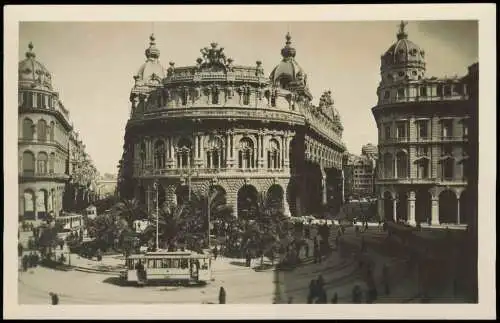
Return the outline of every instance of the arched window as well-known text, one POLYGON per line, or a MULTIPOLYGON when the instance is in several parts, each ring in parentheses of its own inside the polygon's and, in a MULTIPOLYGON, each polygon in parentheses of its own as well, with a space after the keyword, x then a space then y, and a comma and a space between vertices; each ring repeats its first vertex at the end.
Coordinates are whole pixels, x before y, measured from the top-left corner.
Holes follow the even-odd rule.
POLYGON ((243 138, 240 140, 239 159, 239 168, 254 168, 254 146, 252 140, 248 138, 243 138))
POLYGON ((143 141, 140 145, 139 153, 140 167, 142 169, 146 168, 145 167, 146 161, 146 146, 144 142, 143 141))
POLYGON ((207 153, 207 168, 222 168, 225 163, 225 158, 223 148, 223 143, 221 139, 217 137, 213 137, 209 139, 206 155, 207 153))
POLYGON ((154 161, 154 165, 155 169, 161 169, 165 168, 165 145, 163 141, 159 140, 155 142, 154 150, 155 157, 154 161))
POLYGON ((48 193, 47 191, 42 189, 42 190, 37 191, 36 201, 36 205, 37 215, 39 219, 45 219, 47 215, 48 203, 48 193))
POLYGON ((274 139, 271 139, 269 143, 269 149, 267 153, 268 154, 267 159, 268 168, 271 169, 279 169, 281 165, 280 164, 281 160, 280 151, 280 147, 278 141, 274 139))
POLYGON ((396 156, 397 160, 396 162, 397 164, 397 177, 400 178, 407 178, 408 176, 408 160, 407 155, 404 151, 399 151, 396 156))
POLYGON ((181 101, 183 106, 187 105, 188 97, 188 90, 185 88, 184 87, 181 91, 181 101))
POLYGON ((51 153, 50 155, 49 162, 49 173, 52 174, 55 172, 55 153, 51 153))
POLYGON ((45 120, 41 119, 42 120, 39 120, 37 125, 38 139, 40 141, 46 141, 47 139, 47 124, 45 120))
POLYGON ((22 162, 23 166, 23 174, 29 176, 33 176, 35 171, 35 157, 33 153, 29 151, 25 151, 22 158, 23 158, 22 162))
POLYGON ((44 152, 39 152, 37 158, 37 173, 40 174, 47 174, 48 158, 47 154, 44 152))
POLYGON ((384 178, 392 178, 393 176, 393 159, 391 154, 389 153, 385 153, 387 154, 384 154, 383 162, 384 170, 384 178))
POLYGON ((50 141, 54 141, 54 138, 55 124, 53 120, 50 124, 50 141))
POLYGON ((34 124, 32 120, 28 118, 25 118, 23 121, 23 139, 28 140, 33 140, 34 138, 34 124))
POLYGON ((192 155, 192 148, 191 150, 192 145, 190 140, 186 138, 182 138, 178 141, 176 150, 177 156, 177 167, 180 168, 185 168, 190 166, 192 158, 191 153, 192 155))
POLYGON ((28 219, 33 220, 35 219, 35 195, 33 191, 29 190, 25 190, 23 195, 24 219, 28 219))

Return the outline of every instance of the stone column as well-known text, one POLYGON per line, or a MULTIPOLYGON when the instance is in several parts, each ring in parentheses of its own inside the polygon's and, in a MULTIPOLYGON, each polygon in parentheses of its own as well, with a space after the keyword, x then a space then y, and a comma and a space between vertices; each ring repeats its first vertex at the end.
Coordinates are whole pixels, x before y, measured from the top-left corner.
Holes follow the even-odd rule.
POLYGON ((393 198, 393 218, 394 222, 397 222, 397 198, 393 198))
POLYGON ((397 164, 397 157, 395 153, 393 156, 393 178, 397 178, 398 177, 397 164))
POLYGON ((345 181, 344 171, 342 169, 341 172, 341 204, 344 204, 345 200, 345 191, 344 187, 345 181))
POLYGON ((283 214, 288 217, 292 216, 291 215, 290 208, 288 201, 286 197, 286 194, 284 194, 283 201, 283 214))
POLYGON ((231 158, 233 167, 236 168, 237 162, 236 144, 235 142, 234 133, 231 133, 231 158))
POLYGON ((408 216, 409 224, 413 226, 416 225, 415 214, 415 202, 416 198, 415 196, 415 192, 411 191, 409 192, 408 203, 408 210, 407 212, 408 216))
POLYGON ((227 168, 229 167, 230 153, 230 135, 228 134, 226 134, 225 151, 225 167, 227 168))
POLYGON ((460 224, 460 198, 457 198, 457 224, 460 224))
POLYGON ((194 158, 196 161, 200 158, 199 149, 199 136, 200 135, 196 134, 194 136, 194 155, 193 153, 194 158))
POLYGON ((377 210, 379 218, 379 219, 383 221, 384 219, 384 200, 379 197, 378 196, 377 203, 377 210))
POLYGON ((321 181, 322 187, 322 202, 323 204, 327 204, 327 189, 326 180, 326 176, 323 176, 322 179, 322 183, 321 181))
POLYGON ((431 203, 431 216, 432 216, 431 220, 431 224, 434 225, 439 225, 439 199, 434 197, 433 196, 431 203))

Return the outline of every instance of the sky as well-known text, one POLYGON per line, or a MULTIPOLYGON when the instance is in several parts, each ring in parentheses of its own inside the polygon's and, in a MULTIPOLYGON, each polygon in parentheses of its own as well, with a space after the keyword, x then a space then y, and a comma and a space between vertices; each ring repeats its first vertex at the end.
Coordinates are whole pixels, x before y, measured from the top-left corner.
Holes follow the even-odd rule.
MULTIPOLYGON (((33 42, 36 57, 52 74, 53 87, 58 92, 63 103, 70 112, 70 117, 84 142, 87 150, 100 173, 116 173, 118 161, 121 157, 125 127, 130 111, 129 95, 134 83, 133 76, 145 60, 144 51, 149 45, 149 35, 154 32, 158 49, 162 52, 159 59, 166 68, 171 60, 178 66, 193 65, 200 55, 200 49, 214 42, 225 48, 226 55, 234 59, 234 64, 254 66, 257 60, 261 60, 267 76, 281 60, 280 50, 285 45, 285 34, 289 31, 292 37, 292 43, 297 52, 295 59, 308 75, 308 83, 316 104, 323 91, 330 90, 344 127, 343 139, 349 152, 360 155, 362 145, 369 143, 377 144, 377 130, 371 109, 377 102, 376 91, 380 78, 380 56, 395 42, 399 21, 371 21, 350 22, 333 22, 47 22, 21 22, 19 26, 19 60, 24 59, 29 41, 33 42)), ((466 74, 468 66, 478 61, 478 21, 440 21, 409 21, 406 27, 409 39, 426 51, 427 76, 441 77, 466 74)))

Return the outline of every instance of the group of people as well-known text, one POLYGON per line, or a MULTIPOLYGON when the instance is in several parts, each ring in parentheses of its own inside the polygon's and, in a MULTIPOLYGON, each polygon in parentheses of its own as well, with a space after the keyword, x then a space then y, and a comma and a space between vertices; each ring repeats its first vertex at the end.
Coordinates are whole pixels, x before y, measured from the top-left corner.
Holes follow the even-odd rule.
POLYGON ((36 268, 38 265, 40 261, 40 257, 37 252, 32 251, 28 254, 24 254, 22 257, 22 269, 25 273, 28 269, 32 268, 36 268))

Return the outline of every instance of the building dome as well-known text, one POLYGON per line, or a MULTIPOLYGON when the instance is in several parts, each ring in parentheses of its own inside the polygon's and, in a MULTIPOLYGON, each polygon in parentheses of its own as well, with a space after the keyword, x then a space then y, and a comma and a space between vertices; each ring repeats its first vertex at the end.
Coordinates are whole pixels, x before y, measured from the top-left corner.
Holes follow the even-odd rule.
POLYGON ((33 50, 34 47, 31 41, 28 46, 29 50, 26 54, 26 58, 19 62, 18 69, 18 79, 21 87, 35 87, 39 86, 44 87, 50 90, 52 89, 51 74, 48 70, 43 64, 36 60, 36 55, 33 50))
POLYGON ((415 80, 423 78, 425 70, 425 51, 416 44, 408 39, 408 35, 405 30, 406 22, 402 21, 397 36, 397 41, 389 47, 389 49, 381 56, 381 72, 387 75, 383 75, 383 79, 392 80, 404 79, 409 80, 415 80), (396 72, 395 74, 391 72, 396 72))
POLYGON ((134 78, 137 82, 140 82, 146 84, 161 84, 162 79, 166 76, 166 71, 159 61, 160 51, 156 46, 155 39, 153 33, 150 37, 150 46, 145 51, 146 60, 144 64, 140 67, 134 78))
POLYGON ((289 33, 287 33, 286 38, 286 45, 281 49, 282 61, 271 71, 270 78, 273 84, 279 85, 283 88, 287 88, 290 83, 294 83, 305 86, 307 81, 307 76, 303 70, 295 60, 296 52, 295 48, 291 47, 291 37, 289 33))

